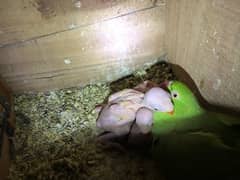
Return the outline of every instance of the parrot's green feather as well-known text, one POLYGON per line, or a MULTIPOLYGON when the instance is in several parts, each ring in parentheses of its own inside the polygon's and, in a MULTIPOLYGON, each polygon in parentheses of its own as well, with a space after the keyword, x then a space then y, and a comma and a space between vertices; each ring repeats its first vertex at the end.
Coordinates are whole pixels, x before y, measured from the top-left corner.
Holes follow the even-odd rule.
POLYGON ((232 176, 233 179, 238 179, 239 175, 240 159, 240 155, 239 151, 228 146, 223 143, 215 134, 198 131, 190 133, 171 134, 160 136, 158 140, 157 145, 152 149, 152 153, 155 160, 159 161, 167 179, 219 179, 219 177, 226 179, 232 176))
POLYGON ((239 117, 236 117, 222 113, 215 112, 211 112, 204 109, 200 106, 196 98, 189 88, 184 84, 177 81, 173 81, 169 86, 169 90, 171 93, 174 106, 174 112, 172 113, 160 112, 156 111, 153 115, 153 125, 152 132, 154 136, 157 136, 174 132, 191 132, 199 130, 204 131, 209 131, 212 133, 230 132, 232 127, 240 125, 240 121, 239 117))
POLYGON ((189 119, 195 119, 199 117, 201 115, 205 113, 203 109, 198 104, 196 99, 191 91, 183 84, 178 82, 174 82, 169 88, 170 91, 172 96, 176 95, 178 97, 172 97, 174 106, 174 110, 173 114, 168 113, 164 112, 154 112, 153 116, 154 122, 152 131, 154 135, 163 134, 173 131, 176 129, 182 129, 182 126, 187 126, 191 125, 195 126, 195 123, 199 123, 194 121, 189 121, 189 119), (179 86, 178 91, 175 88, 179 86))
POLYGON ((156 159, 160 159, 168 168, 167 170, 176 168, 178 171, 185 168, 183 175, 187 172, 195 172, 196 168, 205 169, 208 175, 212 172, 218 173, 220 172, 226 175, 232 174, 232 171, 239 172, 240 162, 240 119, 237 117, 222 113, 209 111, 201 107, 196 98, 189 88, 184 84, 174 80, 168 87, 172 97, 172 101, 174 105, 174 113, 158 112, 157 110, 153 115, 153 125, 152 132, 154 139, 152 150, 153 157, 156 159), (215 172, 211 170, 215 168, 215 172))

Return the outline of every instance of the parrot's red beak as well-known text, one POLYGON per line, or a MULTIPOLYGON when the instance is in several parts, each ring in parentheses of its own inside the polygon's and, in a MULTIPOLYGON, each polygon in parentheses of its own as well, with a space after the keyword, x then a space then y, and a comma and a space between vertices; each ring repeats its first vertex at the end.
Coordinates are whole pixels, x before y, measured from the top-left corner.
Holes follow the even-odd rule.
POLYGON ((174 110, 170 112, 167 112, 168 114, 173 115, 174 114, 174 110))

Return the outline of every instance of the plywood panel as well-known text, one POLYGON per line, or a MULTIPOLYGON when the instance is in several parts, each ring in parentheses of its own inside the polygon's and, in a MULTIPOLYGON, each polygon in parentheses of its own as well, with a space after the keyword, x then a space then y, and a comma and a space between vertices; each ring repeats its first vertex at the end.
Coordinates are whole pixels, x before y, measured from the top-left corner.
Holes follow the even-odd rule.
POLYGON ((113 80, 130 73, 131 71, 147 62, 151 62, 158 57, 165 54, 164 34, 165 32, 165 11, 164 0, 160 5, 156 6, 115 18, 102 21, 78 28, 38 38, 24 42, 0 48, 1 59, 0 64, 0 74, 8 83, 12 87, 13 91, 18 92, 26 90, 47 90, 56 88, 60 88, 86 84, 90 82, 105 81, 113 80))
POLYGON ((90 25, 103 20, 128 14, 128 13, 151 7, 153 6, 153 1, 149 0, 140 1, 130 0, 57 0, 6 0, 0 0, 0 46, 6 46, 14 44, 17 42, 27 41, 37 37, 48 36, 57 33, 90 25))
POLYGON ((204 97, 212 103, 236 108, 240 108, 240 77, 240 10, 240 0, 235 0, 167 0, 167 14, 166 41, 169 60, 174 63, 181 65, 190 74, 197 84, 204 97))
POLYGON ((125 62, 117 61, 114 63, 98 64, 100 65, 94 66, 81 68, 71 69, 60 71, 52 72, 52 74, 48 76, 41 74, 25 77, 21 77, 18 79, 12 79, 7 82, 12 85, 12 87, 16 92, 31 91, 43 91, 55 89, 59 89, 68 87, 83 86, 90 83, 102 82, 111 81, 117 79, 122 76, 129 74, 133 70, 140 67, 145 63, 149 63, 149 61, 154 61, 157 59, 152 57, 146 56, 142 56, 144 57, 134 59, 134 62, 130 61, 125 62))

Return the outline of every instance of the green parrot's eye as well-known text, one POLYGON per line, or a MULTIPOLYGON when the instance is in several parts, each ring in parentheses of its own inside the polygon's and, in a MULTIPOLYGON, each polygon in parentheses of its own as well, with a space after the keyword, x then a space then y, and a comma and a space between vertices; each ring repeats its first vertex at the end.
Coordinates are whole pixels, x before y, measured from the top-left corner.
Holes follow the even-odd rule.
POLYGON ((171 93, 173 99, 174 97, 174 99, 178 98, 179 94, 178 96, 178 93, 174 91, 174 92, 171 93))

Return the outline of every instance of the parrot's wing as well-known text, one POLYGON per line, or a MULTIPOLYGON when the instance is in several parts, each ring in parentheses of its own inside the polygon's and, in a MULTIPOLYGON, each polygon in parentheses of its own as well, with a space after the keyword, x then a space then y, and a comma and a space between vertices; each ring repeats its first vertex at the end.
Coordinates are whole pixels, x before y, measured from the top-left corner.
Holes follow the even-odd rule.
POLYGON ((197 152, 199 151, 203 152, 206 151, 208 152, 214 149, 222 150, 227 151, 234 150, 229 146, 225 145, 220 138, 216 135, 212 133, 199 131, 195 131, 197 132, 183 133, 175 133, 162 136, 156 139, 155 138, 155 142, 153 142, 153 150, 154 154, 164 151, 172 152, 174 154, 182 152, 189 153, 197 152))
POLYGON ((223 113, 215 112, 211 112, 209 111, 205 113, 205 114, 202 118, 202 124, 203 130, 216 134, 220 138, 221 138, 223 142, 227 145, 235 148, 239 148, 240 146, 240 121, 239 117, 223 113))
POLYGON ((236 116, 228 114, 216 112, 210 112, 218 118, 216 119, 218 119, 224 123, 225 124, 229 126, 240 126, 240 117, 238 116, 236 116))
POLYGON ((240 151, 227 146, 219 139, 216 135, 199 131, 200 132, 195 132, 180 134, 173 134, 161 137, 153 143, 152 151, 152 155, 154 159, 158 161, 163 167, 166 174, 167 178, 171 179, 182 179, 180 178, 198 179, 200 178, 205 179, 211 177, 211 178, 219 176, 220 177, 235 177, 240 175, 239 169, 240 165, 240 151))

